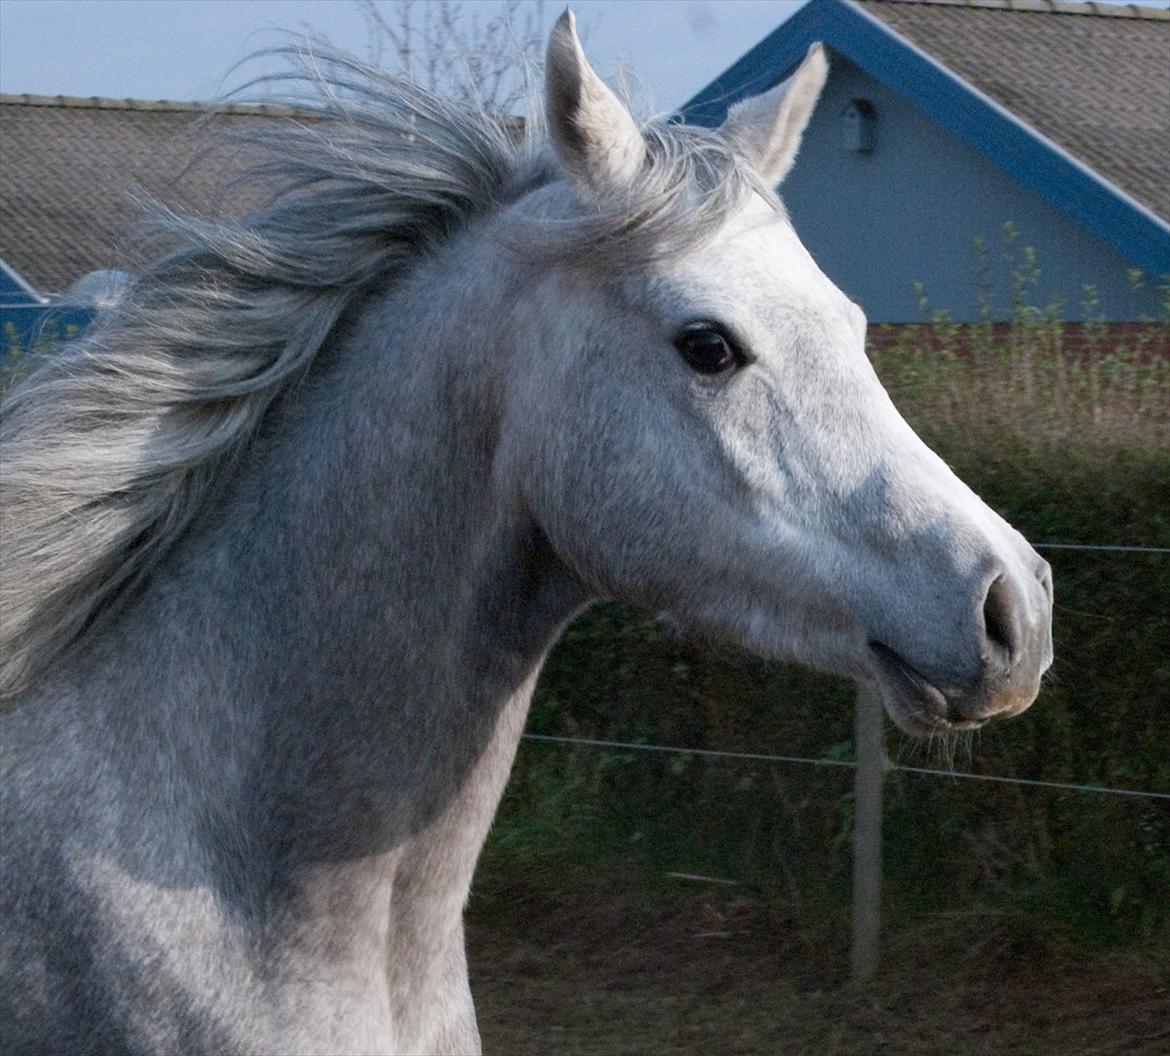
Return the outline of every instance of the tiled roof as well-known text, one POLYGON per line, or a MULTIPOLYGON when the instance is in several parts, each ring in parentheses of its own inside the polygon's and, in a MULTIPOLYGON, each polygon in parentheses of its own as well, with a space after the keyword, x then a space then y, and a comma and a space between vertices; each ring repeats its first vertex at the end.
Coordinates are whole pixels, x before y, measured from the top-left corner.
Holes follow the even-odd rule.
MULTIPOLYGON (((1166 175, 1170 146, 1170 10, 1053 0, 853 0, 856 9, 872 16, 1162 218, 1170 221, 1170 182, 1166 175)), ((60 291, 87 271, 130 264, 118 251, 138 213, 130 192, 137 185, 177 207, 204 210, 218 205, 234 211, 249 205, 238 193, 216 199, 217 189, 239 163, 221 152, 207 155, 210 124, 272 120, 295 112, 280 108, 60 97, 0 95, 0 256, 40 290, 60 291)))
POLYGON ((854 0, 856 7, 873 16, 1159 216, 1170 219, 1170 9, 1042 0, 854 0))
POLYGON ((296 113, 281 107, 215 106, 204 104, 0 94, 0 256, 40 291, 60 292, 88 271, 132 265, 124 247, 140 213, 132 195, 138 187, 177 208, 203 210, 218 206, 234 212, 254 203, 256 197, 237 190, 219 198, 218 187, 238 169, 238 161, 220 151, 209 153, 212 126, 287 117, 296 113))

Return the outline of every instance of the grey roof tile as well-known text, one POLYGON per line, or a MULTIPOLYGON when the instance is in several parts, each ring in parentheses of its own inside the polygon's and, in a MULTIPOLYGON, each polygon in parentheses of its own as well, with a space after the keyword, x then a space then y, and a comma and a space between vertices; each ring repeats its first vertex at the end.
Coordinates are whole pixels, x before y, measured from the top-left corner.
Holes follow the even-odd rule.
POLYGON ((1050 0, 853 0, 857 7, 875 17, 1162 218, 1170 218, 1170 10, 1050 0))
POLYGON ((261 195, 256 189, 219 190, 222 184, 241 169, 240 159, 222 150, 211 150, 213 127, 284 118, 294 113, 282 108, 230 107, 221 112, 204 104, 10 95, 0 96, 0 257, 40 291, 60 292, 89 270, 133 266, 135 225, 142 211, 136 197, 143 191, 181 210, 238 212, 257 204, 261 195))

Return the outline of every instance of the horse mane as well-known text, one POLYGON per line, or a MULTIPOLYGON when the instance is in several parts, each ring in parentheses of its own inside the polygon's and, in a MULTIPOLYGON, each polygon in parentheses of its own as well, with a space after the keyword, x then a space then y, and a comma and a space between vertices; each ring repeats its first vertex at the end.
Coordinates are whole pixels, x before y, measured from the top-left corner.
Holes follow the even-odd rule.
MULTIPOLYGON (((0 475, 0 697, 10 697, 41 676, 61 652, 117 607, 170 551, 239 460, 273 401, 307 370, 347 308, 470 224, 558 178, 537 106, 523 125, 425 90, 327 47, 281 49, 293 62, 275 81, 298 90, 275 101, 296 105, 304 116, 228 133, 228 146, 248 158, 244 177, 269 191, 268 203, 243 219, 197 218, 155 206, 152 226, 176 246, 139 272, 118 304, 103 313, 84 336, 45 359, 9 396, 0 411, 3 471, 0 475)), ((756 181, 714 134, 657 120, 646 124, 647 166, 639 185, 566 218, 531 215, 524 250, 591 262, 602 258, 623 265, 671 253, 708 236, 756 181)))

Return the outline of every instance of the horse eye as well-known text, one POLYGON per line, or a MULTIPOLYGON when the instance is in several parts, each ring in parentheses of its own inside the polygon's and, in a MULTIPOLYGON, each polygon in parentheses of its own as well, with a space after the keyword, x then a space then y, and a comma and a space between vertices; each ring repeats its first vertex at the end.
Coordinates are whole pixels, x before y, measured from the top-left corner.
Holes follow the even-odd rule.
POLYGON ((718 374, 729 370, 740 364, 741 358, 734 344, 718 325, 708 322, 697 322, 685 326, 675 339, 674 344, 679 353, 691 368, 702 374, 718 374))

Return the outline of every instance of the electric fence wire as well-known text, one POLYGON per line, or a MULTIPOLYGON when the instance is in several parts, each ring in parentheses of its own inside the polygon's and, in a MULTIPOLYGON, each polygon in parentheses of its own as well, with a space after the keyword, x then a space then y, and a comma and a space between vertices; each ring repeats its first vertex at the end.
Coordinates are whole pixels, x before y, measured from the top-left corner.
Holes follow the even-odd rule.
MULTIPOLYGON (((747 752, 726 751, 587 738, 532 734, 524 734, 523 739, 540 742, 603 748, 620 751, 629 750, 738 760, 848 768, 856 768, 856 761, 747 752)), ((912 774, 982 781, 1079 792, 1165 800, 1170 800, 1170 792, 1162 792, 1019 778, 1005 776, 919 767, 887 762, 886 772, 903 772, 912 774)))
POLYGON ((1170 554, 1170 547, 1160 547, 1120 545, 1107 545, 1064 543, 1037 543, 1031 545, 1038 550, 1059 550, 1136 553, 1155 554, 1170 554))

